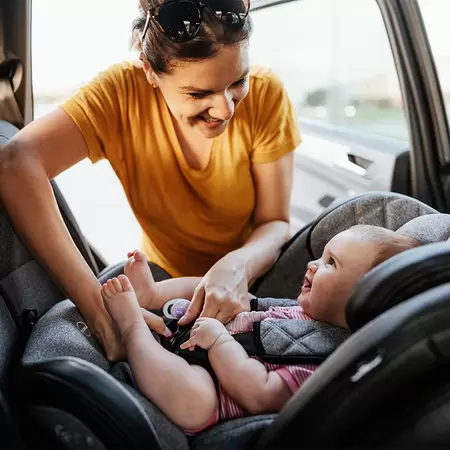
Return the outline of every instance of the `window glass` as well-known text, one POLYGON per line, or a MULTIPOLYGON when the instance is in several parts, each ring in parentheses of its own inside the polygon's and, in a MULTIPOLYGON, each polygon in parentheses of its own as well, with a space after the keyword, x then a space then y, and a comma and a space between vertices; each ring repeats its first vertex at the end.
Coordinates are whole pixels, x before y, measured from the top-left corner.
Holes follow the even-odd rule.
POLYGON ((443 0, 419 0, 422 15, 435 61, 447 112, 448 117, 450 113, 450 49, 448 37, 448 19, 450 16, 450 2, 443 0))
POLYGON ((250 48, 253 62, 273 68, 283 80, 302 120, 314 120, 363 132, 404 139, 408 138, 407 128, 398 79, 389 42, 381 15, 375 0, 298 0, 253 11, 254 31, 250 48))

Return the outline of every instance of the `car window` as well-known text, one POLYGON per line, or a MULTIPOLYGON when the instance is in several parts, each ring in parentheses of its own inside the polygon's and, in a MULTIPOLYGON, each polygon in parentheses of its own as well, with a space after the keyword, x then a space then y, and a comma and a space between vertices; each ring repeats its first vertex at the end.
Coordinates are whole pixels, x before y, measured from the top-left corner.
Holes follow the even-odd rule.
POLYGON ((362 133, 370 133, 407 140, 408 134, 398 79, 389 42, 381 15, 375 0, 297 0, 268 7, 253 12, 254 31, 250 48, 253 62, 271 67, 283 80, 302 120, 318 121, 355 130, 362 133))
MULTIPOLYGON (((32 15, 32 60, 34 103, 34 118, 40 117, 63 102, 82 85, 111 64, 137 57, 129 49, 132 22, 137 12, 137 2, 120 0, 79 0, 75 2, 67 0, 39 0, 33 2, 32 15)), ((84 234, 110 263, 125 259, 127 252, 137 247, 140 240, 140 228, 131 210, 118 180, 107 161, 102 161, 94 165, 88 160, 84 160, 55 179, 71 208, 84 234)))
POLYGON ((448 18, 450 14, 450 2, 443 0, 419 0, 422 15, 435 61, 447 112, 448 117, 450 113, 450 47, 448 43, 448 18))

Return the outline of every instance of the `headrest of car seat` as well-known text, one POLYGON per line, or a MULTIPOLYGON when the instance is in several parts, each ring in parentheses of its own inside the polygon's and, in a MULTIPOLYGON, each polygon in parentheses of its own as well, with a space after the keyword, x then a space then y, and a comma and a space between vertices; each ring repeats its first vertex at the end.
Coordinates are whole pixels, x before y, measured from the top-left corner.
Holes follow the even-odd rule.
POLYGON ((450 237, 450 214, 427 214, 429 215, 420 216, 407 222, 396 231, 400 234, 414 238, 422 244, 426 244, 444 241, 448 240, 450 237))
POLYGON ((450 244, 446 241, 415 248, 396 255, 373 269, 358 283, 346 309, 346 319, 351 331, 354 332, 382 313, 396 305, 418 294, 436 286, 450 281, 450 244))
POLYGON ((395 231, 413 219, 419 216, 438 213, 439 212, 419 201, 410 197, 395 193, 377 192, 370 192, 350 199, 321 214, 312 225, 308 237, 308 245, 312 259, 319 258, 326 244, 332 237, 356 224, 368 224, 387 228, 395 231))
POLYGON ((369 192, 345 200, 327 209, 315 220, 297 233, 288 243, 273 269, 266 275, 252 288, 252 292, 259 297, 275 297, 296 298, 299 287, 303 281, 304 272, 309 261, 320 257, 327 242, 338 233, 347 229, 356 224, 368 224, 384 227, 395 231, 416 217, 426 215, 439 213, 435 209, 413 198, 393 192, 369 192))
POLYGON ((444 436, 450 443, 450 416, 448 412, 450 385, 450 282, 421 294, 381 315, 354 334, 331 355, 304 384, 297 394, 292 398, 277 417, 272 427, 260 436, 256 449, 272 450, 280 448, 294 448, 288 445, 300 441, 302 450, 323 449, 337 449, 436 448, 433 444, 444 436))

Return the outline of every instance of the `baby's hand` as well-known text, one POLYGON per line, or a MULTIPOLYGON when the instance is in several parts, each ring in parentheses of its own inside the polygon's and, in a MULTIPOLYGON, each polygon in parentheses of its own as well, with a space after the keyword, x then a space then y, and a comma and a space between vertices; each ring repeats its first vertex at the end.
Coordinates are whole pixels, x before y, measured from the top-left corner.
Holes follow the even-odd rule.
POLYGON ((190 338, 179 347, 182 349, 188 349, 192 351, 196 345, 208 351, 217 341, 222 336, 230 336, 224 325, 218 320, 210 318, 198 318, 194 324, 191 330, 190 338))

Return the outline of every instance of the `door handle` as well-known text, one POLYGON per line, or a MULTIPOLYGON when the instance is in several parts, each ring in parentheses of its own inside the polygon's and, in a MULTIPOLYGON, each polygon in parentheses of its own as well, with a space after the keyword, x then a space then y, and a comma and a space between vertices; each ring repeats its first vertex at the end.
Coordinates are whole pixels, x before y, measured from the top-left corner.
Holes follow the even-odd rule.
POLYGON ((334 166, 338 167, 354 175, 361 177, 367 177, 367 170, 359 165, 355 164, 347 159, 335 159, 334 162, 334 166))
POLYGON ((345 152, 345 153, 338 156, 334 159, 334 165, 354 175, 365 178, 368 178, 367 170, 373 162, 373 161, 354 154, 345 152))

